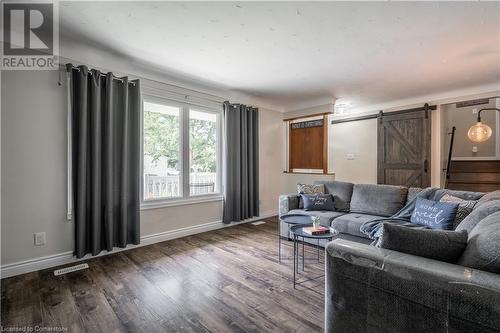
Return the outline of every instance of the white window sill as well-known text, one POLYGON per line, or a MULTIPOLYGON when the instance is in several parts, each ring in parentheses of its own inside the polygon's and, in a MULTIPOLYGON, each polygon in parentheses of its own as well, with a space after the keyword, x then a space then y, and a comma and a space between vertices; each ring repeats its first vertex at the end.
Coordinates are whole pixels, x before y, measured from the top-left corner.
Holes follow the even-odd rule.
MULTIPOLYGON (((215 194, 213 195, 203 195, 192 197, 188 199, 181 199, 159 200, 154 200, 143 202, 141 203, 140 210, 160 209, 161 208, 189 205, 201 203, 222 201, 224 197, 220 194, 215 194)), ((70 221, 72 220, 72 212, 67 212, 67 220, 70 221)))
POLYGON ((223 196, 220 194, 216 194, 214 195, 203 195, 192 197, 187 199, 183 199, 157 200, 143 201, 141 204, 140 210, 159 209, 159 208, 172 207, 178 206, 189 205, 201 203, 221 201, 223 200, 223 196))

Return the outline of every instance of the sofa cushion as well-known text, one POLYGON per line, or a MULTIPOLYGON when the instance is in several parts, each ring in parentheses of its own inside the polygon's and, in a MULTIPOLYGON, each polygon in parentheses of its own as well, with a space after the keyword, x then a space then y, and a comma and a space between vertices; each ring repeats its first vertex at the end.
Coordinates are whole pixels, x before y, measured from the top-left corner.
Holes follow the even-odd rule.
POLYGON ((469 234, 467 247, 458 262, 461 265, 500 274, 500 212, 495 213, 491 214, 479 222, 472 230, 469 234))
POLYGON ((335 211, 334 203, 333 198, 331 194, 324 194, 312 195, 302 194, 301 196, 303 200, 304 204, 304 210, 309 211, 314 211, 318 210, 325 211, 335 211))
POLYGON ((500 211, 500 200, 492 200, 484 203, 482 205, 476 204, 476 206, 473 210, 456 228, 456 230, 466 230, 470 233, 475 226, 483 219, 488 216, 496 212, 500 211))
POLYGON ((363 223, 373 221, 379 219, 385 218, 377 215, 373 215, 356 213, 349 213, 336 218, 331 222, 331 226, 337 230, 338 232, 352 235, 365 238, 368 238, 368 236, 360 231, 360 228, 363 223))
POLYGON ((500 200, 500 190, 496 190, 498 191, 495 191, 487 193, 479 199, 475 207, 476 208, 477 208, 486 203, 490 201, 496 200, 500 200))
POLYGON ((295 209, 288 212, 290 214, 305 215, 312 216, 316 216, 320 217, 322 225, 329 226, 332 220, 338 217, 346 214, 347 213, 332 211, 308 211, 301 209, 295 209))
POLYGON ((325 189, 325 193, 329 193, 333 196, 334 200, 335 210, 340 211, 349 212, 350 208, 350 204, 353 191, 354 184, 346 182, 336 181, 325 181, 323 182, 319 181, 315 181, 314 184, 324 184, 325 189))
POLYGON ((355 184, 353 190, 350 207, 351 207, 351 212, 378 215, 388 217, 393 215, 399 211, 405 204, 407 195, 407 188, 402 186, 384 185, 360 184, 355 184))
POLYGON ((461 256, 467 245, 467 231, 463 230, 458 232, 446 230, 420 229, 410 228, 403 226, 393 225, 389 223, 384 223, 382 235, 377 246, 383 248, 419 256, 447 262, 455 262, 461 256))

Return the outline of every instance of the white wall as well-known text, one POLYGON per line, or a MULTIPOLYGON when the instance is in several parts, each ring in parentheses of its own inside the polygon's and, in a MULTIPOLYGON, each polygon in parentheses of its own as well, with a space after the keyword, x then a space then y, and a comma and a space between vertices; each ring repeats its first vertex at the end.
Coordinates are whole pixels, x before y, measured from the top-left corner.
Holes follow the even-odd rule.
POLYGON ((49 71, 3 71, 2 76, 1 124, 2 144, 1 150, 2 174, 2 226, 2 264, 48 255, 71 250, 73 242, 72 225, 66 219, 66 106, 64 89, 57 85, 57 72, 49 71), (47 231, 47 245, 38 247, 33 246, 33 233, 47 231))
MULTIPOLYGON (((65 88, 57 85, 58 75, 57 71, 3 71, 1 81, 1 149, 2 206, 1 217, 1 266, 10 265, 14 263, 67 253, 73 251, 73 222, 67 220, 66 213, 67 192, 66 188, 67 170, 66 157, 67 153, 66 104, 65 88), (33 237, 34 232, 46 232, 48 242, 43 246, 34 246, 33 237)), ((282 114, 268 109, 260 109, 260 181, 261 215, 277 214, 277 202, 282 184, 282 169, 281 162, 282 140, 281 134, 282 114)), ((218 201, 141 211, 141 238, 213 222, 220 223, 222 216, 222 202, 218 201)))
POLYGON ((325 113, 332 113, 334 110, 334 104, 332 103, 327 103, 327 104, 312 106, 289 111, 283 114, 283 119, 289 119, 299 117, 303 117, 311 115, 315 115, 325 113))
POLYGON ((282 163, 283 139, 281 130, 282 128, 282 114, 261 108, 259 112, 259 134, 260 138, 259 147, 259 167, 260 173, 259 177, 260 197, 260 209, 261 215, 269 215, 276 212, 278 205, 278 198, 281 193, 283 180, 282 163))
POLYGON ((360 120, 362 121, 339 123, 334 125, 330 124, 329 131, 329 172, 334 172, 336 180, 345 181, 356 183, 364 183, 377 184, 377 119, 360 120), (348 154, 352 154, 355 159, 348 159, 348 154))

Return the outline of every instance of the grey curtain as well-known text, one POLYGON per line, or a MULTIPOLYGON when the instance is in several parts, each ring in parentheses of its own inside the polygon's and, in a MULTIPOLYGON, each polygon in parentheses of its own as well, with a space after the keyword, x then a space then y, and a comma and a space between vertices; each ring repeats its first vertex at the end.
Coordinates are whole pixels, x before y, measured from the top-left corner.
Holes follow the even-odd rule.
POLYGON ((84 66, 75 68, 68 63, 67 68, 70 78, 70 87, 72 127, 72 165, 73 187, 73 217, 75 225, 75 254, 79 259, 88 253, 96 255, 103 250, 111 250, 115 247, 124 247, 128 244, 138 244, 140 240, 139 206, 140 198, 140 89, 138 80, 130 81, 125 77, 120 79, 114 78, 112 73, 101 74, 98 70, 90 70, 84 66))
POLYGON ((225 140, 226 147, 224 159, 224 208, 223 219, 224 223, 236 222, 256 216, 259 216, 259 145, 258 122, 258 109, 240 104, 233 104, 224 102, 225 140))

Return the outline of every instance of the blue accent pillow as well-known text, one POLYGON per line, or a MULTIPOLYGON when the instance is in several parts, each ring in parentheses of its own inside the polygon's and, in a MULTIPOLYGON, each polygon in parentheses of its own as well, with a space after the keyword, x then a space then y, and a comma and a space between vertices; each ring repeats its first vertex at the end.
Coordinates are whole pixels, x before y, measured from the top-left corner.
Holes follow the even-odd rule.
POLYGON ((421 197, 417 198, 415 208, 410 218, 411 223, 426 226, 432 229, 451 230, 453 226, 458 207, 458 204, 454 203, 443 202, 428 200, 421 197))
POLYGON ((331 194, 322 194, 312 195, 302 194, 301 196, 303 200, 304 204, 304 209, 307 211, 315 211, 320 210, 331 211, 335 211, 334 203, 333 198, 331 194))

